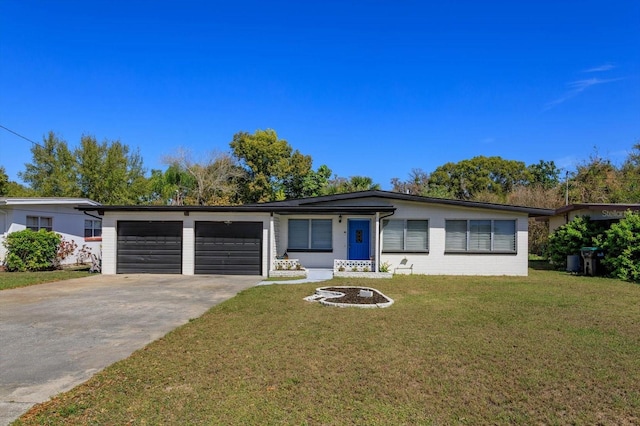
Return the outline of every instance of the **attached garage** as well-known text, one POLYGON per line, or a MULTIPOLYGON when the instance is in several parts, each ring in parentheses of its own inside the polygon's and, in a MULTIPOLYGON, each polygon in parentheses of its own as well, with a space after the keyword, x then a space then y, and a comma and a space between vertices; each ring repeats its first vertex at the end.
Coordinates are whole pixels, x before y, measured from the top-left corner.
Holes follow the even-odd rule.
POLYGON ((117 274, 126 273, 182 274, 182 237, 183 223, 179 221, 117 221, 117 274))
POLYGON ((262 275, 262 236, 263 222, 215 222, 201 221, 195 223, 195 274, 245 275, 262 275))

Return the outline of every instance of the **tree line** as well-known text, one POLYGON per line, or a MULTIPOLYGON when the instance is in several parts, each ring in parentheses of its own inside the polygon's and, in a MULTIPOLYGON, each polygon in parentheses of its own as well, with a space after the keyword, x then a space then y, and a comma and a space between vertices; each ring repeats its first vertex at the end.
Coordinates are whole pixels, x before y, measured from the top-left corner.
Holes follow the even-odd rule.
MULTIPOLYGON (((314 169, 312 157, 304 154, 279 137, 273 129, 239 132, 232 136, 228 152, 213 152, 206 156, 194 158, 194 154, 183 148, 163 158, 164 170, 154 169, 147 173, 140 152, 117 140, 98 142, 94 136, 82 136, 77 147, 73 149, 53 132, 46 134, 42 143, 31 147, 32 159, 19 174, 26 186, 9 180, 4 168, 0 165, 0 196, 85 197, 104 204, 165 205, 233 205, 281 200, 375 189, 380 189, 380 185, 367 176, 341 177, 333 174, 328 165, 322 165, 314 169)), ((555 208, 567 203, 637 203, 640 199, 640 142, 635 144, 622 164, 617 165, 595 152, 570 172, 561 170, 553 161, 541 160, 534 164, 494 157, 479 156, 454 163, 449 162, 428 173, 420 168, 412 169, 406 179, 396 178, 391 179, 392 191, 423 196, 520 205, 534 207, 555 208)))

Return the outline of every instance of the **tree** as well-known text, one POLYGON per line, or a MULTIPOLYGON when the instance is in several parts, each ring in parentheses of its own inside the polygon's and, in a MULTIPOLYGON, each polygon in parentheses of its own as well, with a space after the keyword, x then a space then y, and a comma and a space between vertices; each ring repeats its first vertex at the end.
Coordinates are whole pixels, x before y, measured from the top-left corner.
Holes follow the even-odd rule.
POLYGON ((0 196, 7 196, 9 188, 9 178, 3 166, 0 166, 0 196))
POLYGON ((332 171, 325 165, 321 165, 316 172, 312 170, 302 179, 302 189, 299 197, 310 197, 326 195, 327 187, 332 171))
POLYGON ((142 159, 138 151, 132 153, 128 146, 118 141, 98 143, 93 136, 82 136, 79 147, 72 152, 68 147, 66 141, 60 139, 50 131, 42 145, 32 146, 33 163, 25 164, 26 171, 18 175, 29 184, 37 196, 66 197, 86 197, 104 204, 141 204, 144 200, 148 190, 142 159))
POLYGON ((34 191, 14 181, 9 180, 4 167, 0 166, 0 197, 30 197, 35 196, 34 191))
POLYGON ((419 168, 413 168, 410 173, 409 177, 406 181, 402 181, 398 178, 395 177, 391 179, 392 189, 393 192, 397 192, 405 194, 418 195, 426 195, 429 189, 429 183, 430 181, 428 173, 419 168))
POLYGON ((640 141, 634 145, 634 146, 620 169, 620 180, 622 184, 621 198, 620 202, 636 203, 640 198, 640 141))
POLYGON ((25 164, 25 171, 19 173, 20 178, 30 185, 38 196, 51 197, 68 197, 79 196, 80 192, 77 184, 76 175, 76 162, 74 157, 67 145, 66 141, 59 139, 53 132, 49 132, 48 136, 43 139, 43 145, 34 145, 31 149, 33 157, 33 163, 25 164))
MULTIPOLYGON (((507 204, 532 207, 554 209, 563 205, 564 201, 560 194, 556 188, 544 188, 544 185, 536 184, 538 185, 520 186, 514 189, 507 197, 507 204)), ((543 256, 546 250, 549 238, 549 225, 547 221, 538 221, 533 218, 529 218, 528 237, 529 253, 543 256)))
POLYGON ((310 156, 304 155, 292 148, 286 140, 279 139, 275 131, 271 129, 266 130, 258 130, 253 134, 241 132, 235 134, 230 144, 233 155, 245 169, 246 175, 241 184, 242 191, 241 196, 243 202, 250 203, 279 200, 287 198, 296 198, 307 195, 315 186, 314 181, 321 182, 326 173, 326 169, 318 169, 317 174, 312 180, 304 180, 312 171, 312 160, 310 156))
POLYGON ((601 157, 596 150, 588 160, 578 165, 575 173, 570 182, 569 198, 571 203, 612 203, 621 202, 623 195, 623 187, 621 182, 619 170, 613 165, 609 159, 601 157))
POLYGON ((529 165, 527 169, 529 173, 529 185, 540 186, 544 189, 556 188, 560 182, 559 178, 561 170, 556 165, 554 161, 546 161, 540 160, 538 163, 529 165))
POLYGON ((83 135, 80 145, 74 152, 77 163, 77 184, 80 189, 80 195, 94 200, 104 204, 141 204, 148 195, 149 190, 142 159, 138 151, 132 152, 128 146, 118 141, 105 141, 98 143, 95 137, 83 135))
POLYGON ((190 151, 180 148, 175 155, 165 157, 163 161, 170 166, 164 174, 164 183, 169 190, 172 200, 172 204, 180 205, 185 204, 208 205, 232 204, 237 202, 238 184, 240 179, 244 177, 244 171, 233 157, 226 153, 213 152, 200 157, 204 159, 199 162, 195 161, 190 151))
POLYGON ((502 159, 501 157, 489 157, 479 156, 468 160, 464 160, 457 163, 448 163, 437 168, 430 176, 430 183, 438 187, 448 188, 456 199, 472 200, 480 193, 487 192, 497 195, 499 199, 504 199, 508 193, 518 186, 527 184, 530 179, 530 174, 523 162, 502 159))
POLYGON ((380 185, 373 182, 372 178, 365 176, 352 176, 349 178, 335 176, 333 179, 328 182, 326 193, 329 194, 336 194, 362 191, 375 190, 380 190, 380 185))

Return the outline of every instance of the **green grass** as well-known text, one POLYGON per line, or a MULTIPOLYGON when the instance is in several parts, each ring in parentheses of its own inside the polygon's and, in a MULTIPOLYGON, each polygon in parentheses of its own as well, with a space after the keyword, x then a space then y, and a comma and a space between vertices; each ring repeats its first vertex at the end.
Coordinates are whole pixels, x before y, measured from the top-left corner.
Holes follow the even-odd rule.
POLYGON ((80 270, 67 269, 63 270, 36 272, 0 272, 0 290, 4 290, 14 288, 27 286, 44 283, 64 280, 84 277, 90 275, 87 268, 80 270))
POLYGON ((299 276, 279 277, 269 277, 264 281, 290 281, 304 279, 307 277, 303 275, 301 275, 299 276))
POLYGON ((330 285, 371 285, 395 300, 395 304, 385 309, 331 308, 301 300, 312 293, 318 284, 262 286, 251 288, 103 371, 71 391, 33 408, 17 424, 216 424, 229 425, 264 424, 336 425, 341 424, 385 425, 396 424, 636 424, 640 422, 640 286, 609 279, 571 276, 565 273, 530 269, 530 277, 397 276, 390 280, 335 279, 330 285))

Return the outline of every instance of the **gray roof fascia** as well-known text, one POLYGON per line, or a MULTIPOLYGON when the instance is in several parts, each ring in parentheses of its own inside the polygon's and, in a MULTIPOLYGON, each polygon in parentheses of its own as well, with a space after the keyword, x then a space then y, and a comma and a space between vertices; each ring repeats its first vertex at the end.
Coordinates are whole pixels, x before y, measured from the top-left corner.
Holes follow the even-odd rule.
MULTIPOLYGON (((334 201, 355 200, 366 198, 379 198, 389 200, 400 200, 428 204, 434 204, 512 212, 525 213, 531 217, 537 217, 552 216, 556 211, 549 209, 471 201, 436 198, 378 190, 372 190, 297 199, 233 206, 103 206, 98 210, 107 211, 190 211, 195 212, 199 211, 210 212, 269 212, 285 214, 306 213, 341 213, 392 212, 397 209, 392 206, 361 206, 357 205, 343 206, 328 206, 323 204, 334 201)), ((80 206, 81 210, 86 208, 80 206)))
POLYGON ((290 214, 308 213, 325 214, 367 214, 394 212, 396 208, 388 205, 382 206, 290 206, 282 205, 278 206, 264 205, 241 205, 237 206, 98 206, 94 207, 82 206, 77 206, 76 209, 83 211, 98 211, 101 215, 105 212, 130 212, 134 211, 147 212, 223 212, 246 213, 267 213, 290 214))
POLYGON ((0 197, 0 205, 73 205, 79 205, 100 206, 101 204, 90 199, 84 198, 62 197, 0 197))
POLYGON ((297 205, 315 205, 333 201, 351 200, 355 200, 363 198, 379 198, 391 200, 399 200, 430 204, 450 205, 462 207, 477 208, 525 213, 532 217, 545 216, 550 216, 554 214, 554 209, 548 209, 482 202, 437 198, 427 197, 388 191, 374 190, 369 191, 364 191, 323 196, 293 200, 279 201, 267 203, 273 205, 283 203, 297 203, 297 205))
POLYGON ((635 209, 640 208, 640 204, 628 203, 578 203, 576 204, 570 204, 559 208, 554 211, 554 215, 565 213, 571 211, 584 209, 597 208, 610 208, 631 209, 635 209))

